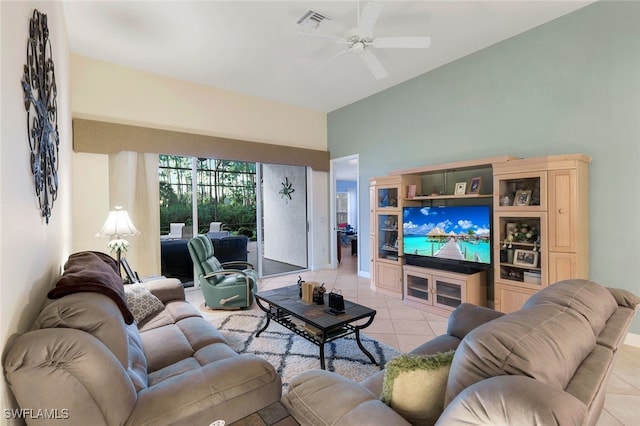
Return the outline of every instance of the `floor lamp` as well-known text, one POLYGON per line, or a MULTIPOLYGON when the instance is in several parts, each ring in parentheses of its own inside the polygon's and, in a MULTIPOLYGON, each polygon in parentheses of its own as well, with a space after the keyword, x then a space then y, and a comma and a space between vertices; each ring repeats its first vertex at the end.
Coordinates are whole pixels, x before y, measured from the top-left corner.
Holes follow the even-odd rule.
POLYGON ((133 224, 126 210, 123 210, 121 206, 115 206, 115 210, 110 211, 106 220, 103 226, 96 236, 109 236, 111 239, 108 244, 111 252, 116 251, 118 266, 118 271, 121 276, 121 257, 122 251, 126 251, 129 245, 128 241, 122 238, 123 236, 134 235, 139 235, 140 233, 133 224))

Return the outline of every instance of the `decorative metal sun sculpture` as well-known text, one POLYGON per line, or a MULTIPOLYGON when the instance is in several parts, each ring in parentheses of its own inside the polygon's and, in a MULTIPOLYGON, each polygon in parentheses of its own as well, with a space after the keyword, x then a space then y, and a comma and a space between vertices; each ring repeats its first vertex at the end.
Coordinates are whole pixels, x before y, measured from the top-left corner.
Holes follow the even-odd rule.
POLYGON ((27 112, 27 134, 31 153, 30 157, 36 195, 42 215, 48 224, 52 209, 58 193, 58 167, 59 135, 57 121, 57 91, 53 59, 46 14, 41 13, 35 8, 29 26, 29 38, 27 48, 26 62, 21 83, 24 94, 24 105, 27 112))
POLYGON ((292 199, 291 194, 296 190, 292 188, 292 184, 288 181, 288 177, 285 177, 285 181, 281 183, 282 187, 282 189, 278 192, 280 193, 282 198, 284 198, 287 202, 292 199), (288 197, 288 200, 286 200, 286 197, 288 197))

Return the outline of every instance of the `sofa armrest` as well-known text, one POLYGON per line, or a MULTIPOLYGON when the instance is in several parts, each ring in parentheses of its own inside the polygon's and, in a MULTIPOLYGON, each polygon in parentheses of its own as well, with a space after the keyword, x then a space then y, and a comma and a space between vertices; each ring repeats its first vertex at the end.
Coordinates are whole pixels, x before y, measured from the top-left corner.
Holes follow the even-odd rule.
POLYGON ((467 303, 463 303, 456 308, 450 315, 448 322, 447 334, 456 337, 461 340, 471 331, 479 326, 504 315, 505 314, 492 309, 467 303))
POLYGON ((175 278, 166 278, 155 280, 142 283, 142 285, 165 304, 169 301, 174 300, 185 300, 185 295, 184 288, 179 280, 175 278))
POLYGON ((493 377, 474 384, 463 391, 447 406, 435 426, 442 426, 454 424, 477 425, 516 425, 523 426, 556 425, 584 425, 587 413, 587 407, 575 397, 558 388, 525 376, 507 375, 493 377))
POLYGON ((127 422, 128 425, 148 424, 161 425, 207 425, 216 420, 222 420, 229 424, 280 400, 282 386, 281 379, 271 364, 267 361, 252 355, 242 355, 220 360, 169 378, 139 392, 137 402, 127 422))
POLYGON ((373 418, 376 424, 393 425, 410 425, 405 420, 389 407, 380 401, 378 397, 359 384, 335 373, 323 370, 309 370, 295 377, 290 383, 287 394, 283 395, 282 402, 289 412, 300 424, 309 425, 323 425, 359 426, 370 423, 373 418))
POLYGON ((626 307, 630 309, 635 310, 640 303, 640 298, 634 294, 628 291, 623 289, 613 288, 607 288, 614 298, 619 306, 626 307))

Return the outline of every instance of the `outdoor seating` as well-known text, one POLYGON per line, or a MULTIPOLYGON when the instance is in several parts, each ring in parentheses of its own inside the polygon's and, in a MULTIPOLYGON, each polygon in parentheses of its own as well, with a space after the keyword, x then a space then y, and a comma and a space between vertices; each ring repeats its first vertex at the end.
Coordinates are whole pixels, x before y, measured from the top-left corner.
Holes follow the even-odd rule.
POLYGON ((178 239, 182 238, 182 233, 184 226, 185 228, 185 223, 170 223, 170 227, 169 234, 165 235, 161 235, 161 240, 178 239))

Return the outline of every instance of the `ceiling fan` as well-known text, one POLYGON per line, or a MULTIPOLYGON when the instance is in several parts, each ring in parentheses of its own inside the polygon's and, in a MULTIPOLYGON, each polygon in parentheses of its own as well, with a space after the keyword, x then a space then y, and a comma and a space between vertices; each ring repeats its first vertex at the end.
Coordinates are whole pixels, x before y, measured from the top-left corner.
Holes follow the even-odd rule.
POLYGON ((339 37, 315 33, 302 33, 309 35, 332 39, 336 41, 340 44, 346 44, 347 48, 339 52, 314 71, 318 72, 338 57, 347 54, 356 54, 360 56, 368 68, 376 79, 384 79, 388 74, 386 70, 374 53, 373 49, 386 48, 428 48, 431 43, 431 38, 422 36, 402 37, 373 37, 373 28, 380 15, 382 8, 382 4, 369 2, 365 4, 360 14, 360 5, 358 1, 357 20, 357 26, 349 31, 344 37, 339 37))

